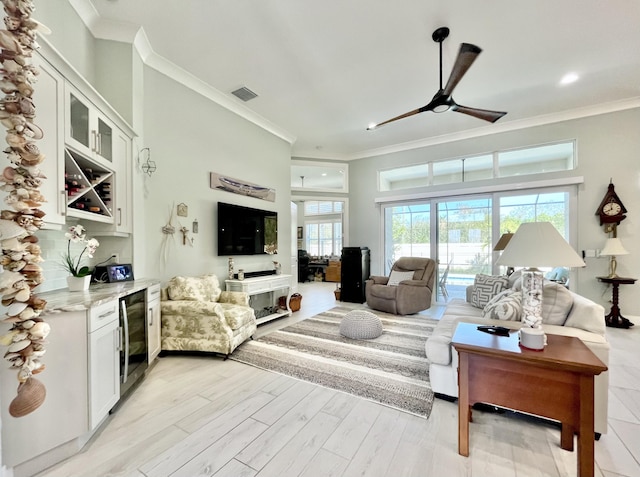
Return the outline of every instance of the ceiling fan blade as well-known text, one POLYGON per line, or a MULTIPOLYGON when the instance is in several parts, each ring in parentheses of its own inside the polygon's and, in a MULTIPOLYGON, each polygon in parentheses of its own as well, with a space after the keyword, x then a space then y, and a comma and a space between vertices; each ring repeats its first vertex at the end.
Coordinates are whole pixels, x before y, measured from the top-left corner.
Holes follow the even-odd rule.
POLYGON ((468 107, 456 104, 451 107, 451 111, 454 111, 465 114, 494 123, 502 117, 508 113, 506 112, 494 111, 468 107))
POLYGON ((473 63, 482 50, 478 47, 472 44, 462 43, 459 52, 447 83, 443 91, 445 96, 450 96, 458 83, 462 78, 473 63))
POLYGON ((426 110, 425 107, 419 108, 408 112, 390 119, 385 121, 368 127, 367 130, 372 130, 387 124, 403 118, 409 117, 422 112, 426 110))

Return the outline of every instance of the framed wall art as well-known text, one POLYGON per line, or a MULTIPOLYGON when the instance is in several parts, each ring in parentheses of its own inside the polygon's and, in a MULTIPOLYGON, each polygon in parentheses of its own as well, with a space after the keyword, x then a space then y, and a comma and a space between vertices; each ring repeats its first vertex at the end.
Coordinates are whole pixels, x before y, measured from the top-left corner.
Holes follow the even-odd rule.
POLYGON ((275 189, 255 184, 239 179, 231 178, 211 171, 210 176, 210 188, 215 189, 222 190, 233 193, 252 197, 273 202, 275 202, 276 193, 275 189))

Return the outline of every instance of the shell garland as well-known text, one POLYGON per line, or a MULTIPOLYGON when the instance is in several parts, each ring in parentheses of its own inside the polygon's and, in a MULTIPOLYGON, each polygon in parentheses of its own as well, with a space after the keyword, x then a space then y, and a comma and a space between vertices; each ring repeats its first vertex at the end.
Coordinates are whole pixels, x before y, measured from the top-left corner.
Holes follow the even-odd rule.
POLYGON ((0 210, 0 243, 2 250, 0 261, 4 271, 0 275, 0 291, 2 305, 8 307, 4 321, 12 324, 9 333, 0 337, 0 344, 8 347, 4 357, 16 369, 19 383, 17 396, 10 407, 11 416, 18 417, 33 411, 43 403, 45 394, 43 386, 31 377, 44 370, 45 366, 40 360, 46 351, 45 346, 50 327, 40 316, 47 302, 34 295, 32 290, 43 281, 42 269, 39 264, 43 260, 37 237, 33 235, 42 226, 44 214, 39 208, 45 200, 39 189, 45 176, 38 167, 45 158, 34 141, 43 138, 43 131, 33 122, 36 109, 32 98, 39 71, 32 63, 33 52, 40 47, 36 41, 36 32, 51 33, 45 26, 30 17, 35 8, 32 0, 2 0, 6 16, 3 21, 7 30, 0 30, 0 90, 6 95, 0 101, 0 123, 5 126, 8 147, 4 150, 11 165, 4 168, 0 176, 0 189, 6 192, 5 202, 12 210, 0 210), (37 396, 27 390, 38 388, 37 396), (29 400, 28 409, 20 404, 29 400), (23 386, 33 381, 35 385, 23 386))

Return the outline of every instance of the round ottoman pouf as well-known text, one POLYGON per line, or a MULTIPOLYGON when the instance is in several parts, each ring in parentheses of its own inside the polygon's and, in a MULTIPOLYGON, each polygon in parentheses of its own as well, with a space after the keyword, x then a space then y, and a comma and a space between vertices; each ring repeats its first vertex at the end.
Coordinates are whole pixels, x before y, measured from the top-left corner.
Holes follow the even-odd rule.
POLYGON ((343 318, 340 325, 340 334, 351 339, 370 339, 375 338, 381 335, 383 330, 381 319, 374 314, 365 310, 355 310, 347 313, 343 318))

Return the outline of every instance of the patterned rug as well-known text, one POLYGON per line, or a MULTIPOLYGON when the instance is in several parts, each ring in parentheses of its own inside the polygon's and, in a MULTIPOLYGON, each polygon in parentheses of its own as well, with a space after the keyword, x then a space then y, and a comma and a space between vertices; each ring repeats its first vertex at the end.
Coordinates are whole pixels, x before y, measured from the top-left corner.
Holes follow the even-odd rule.
POLYGON ((339 328, 342 317, 352 309, 340 306, 257 339, 245 342, 232 353, 231 359, 365 398, 392 407, 427 418, 432 408, 434 396, 429 383, 428 362, 425 356, 425 340, 430 336, 438 320, 418 315, 402 317, 372 310, 382 320, 383 332, 378 338, 367 340, 353 340, 340 335, 339 328))

